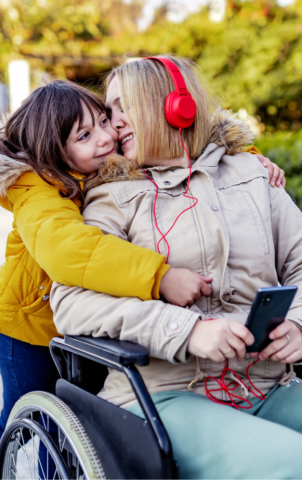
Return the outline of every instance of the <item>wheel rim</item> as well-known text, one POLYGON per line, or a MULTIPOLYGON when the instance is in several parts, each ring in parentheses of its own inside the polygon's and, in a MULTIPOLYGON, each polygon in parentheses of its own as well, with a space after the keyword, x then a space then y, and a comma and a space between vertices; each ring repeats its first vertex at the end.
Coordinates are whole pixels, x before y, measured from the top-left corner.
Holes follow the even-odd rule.
MULTIPOLYGON (((44 392, 32 392, 23 396, 15 405, 8 419, 6 431, 10 425, 18 419, 25 419, 36 422, 39 420, 39 425, 43 428, 45 432, 50 434, 70 473, 70 478, 80 479, 78 480, 106 479, 105 472, 93 445, 80 421, 68 406, 59 398, 51 394, 44 392), (51 421, 56 428, 55 435, 51 432, 51 421)), ((0 460, 3 449, 1 439, 0 446, 0 460)), ((0 479, 2 468, 2 464, 0 461, 0 479)))
MULTIPOLYGON (((68 466, 70 474, 70 478, 76 478, 74 479, 84 480, 87 478, 79 461, 79 460, 67 438, 67 436, 62 429, 61 430, 57 425, 58 429, 57 435, 53 439, 57 449, 60 453, 65 462, 68 466)), ((18 412, 18 416, 23 419, 31 419, 33 422, 35 418, 40 418, 41 422, 40 423, 45 431, 45 432, 50 433, 50 428, 51 422, 57 420, 48 413, 48 412, 42 409, 38 409, 34 407, 26 407, 22 409, 18 412)), ((23 460, 22 468, 24 472, 24 460, 21 455, 21 461, 23 460)), ((47 462, 48 460, 49 452, 47 449, 47 462)), ((33 443, 33 438, 31 438, 29 442, 33 443)), ((39 478, 37 477, 28 477, 31 478, 39 478)))
POLYGON ((21 480, 30 479, 45 480, 47 479, 60 480, 72 478, 61 453, 50 435, 42 428, 40 424, 30 419, 17 419, 9 425, 5 431, 1 440, 1 449, 0 460, 2 475, 2 479, 16 479, 21 480), (46 463, 45 456, 42 452, 46 453, 46 463))

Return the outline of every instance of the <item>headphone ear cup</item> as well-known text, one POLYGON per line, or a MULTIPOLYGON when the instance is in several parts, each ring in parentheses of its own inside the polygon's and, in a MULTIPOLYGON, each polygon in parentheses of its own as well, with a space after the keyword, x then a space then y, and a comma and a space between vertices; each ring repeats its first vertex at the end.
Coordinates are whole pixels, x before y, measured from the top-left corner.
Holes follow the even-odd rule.
POLYGON ((178 126, 173 120, 172 109, 171 105, 173 101, 174 95, 177 92, 173 91, 166 97, 165 104, 165 116, 168 123, 172 126, 176 128, 178 128, 178 126))
POLYGON ((176 91, 172 91, 166 98, 165 103, 165 115, 167 120, 170 125, 176 128, 186 128, 190 126, 194 121, 196 113, 196 105, 190 94, 180 96, 176 91))

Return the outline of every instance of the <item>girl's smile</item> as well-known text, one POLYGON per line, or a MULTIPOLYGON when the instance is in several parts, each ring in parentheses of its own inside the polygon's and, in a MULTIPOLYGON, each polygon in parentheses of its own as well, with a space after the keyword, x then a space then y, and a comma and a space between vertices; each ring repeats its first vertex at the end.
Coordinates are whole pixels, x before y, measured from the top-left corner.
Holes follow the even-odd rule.
POLYGON ((93 109, 93 117, 84 103, 83 108, 84 113, 82 121, 80 126, 79 121, 74 124, 67 139, 65 148, 67 156, 72 168, 83 173, 93 173, 99 168, 107 156, 117 151, 117 146, 118 134, 111 126, 110 122, 105 113, 99 112, 93 109))

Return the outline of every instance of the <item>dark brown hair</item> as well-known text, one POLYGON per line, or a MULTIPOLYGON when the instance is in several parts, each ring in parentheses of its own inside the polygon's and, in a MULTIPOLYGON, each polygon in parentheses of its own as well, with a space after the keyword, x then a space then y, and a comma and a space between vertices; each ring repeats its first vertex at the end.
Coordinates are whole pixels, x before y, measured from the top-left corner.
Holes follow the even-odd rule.
POLYGON ((30 165, 47 183, 59 186, 61 190, 61 194, 70 198, 78 198, 83 200, 83 195, 79 179, 75 178, 68 163, 65 150, 66 141, 75 122, 79 121, 80 128, 84 117, 83 104, 87 106, 94 125, 94 110, 103 113, 107 112, 105 106, 101 99, 88 90, 72 82, 61 80, 55 80, 47 85, 36 89, 23 103, 21 107, 10 117, 2 131, 4 139, 0 141, 0 153, 30 165))

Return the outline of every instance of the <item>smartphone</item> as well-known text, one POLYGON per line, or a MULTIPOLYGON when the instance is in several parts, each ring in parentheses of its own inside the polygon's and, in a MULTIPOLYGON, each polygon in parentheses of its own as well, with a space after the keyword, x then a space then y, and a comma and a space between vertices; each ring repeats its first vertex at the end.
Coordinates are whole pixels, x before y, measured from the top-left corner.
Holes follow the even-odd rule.
POLYGON ((278 325, 284 321, 297 290, 297 286, 282 286, 280 287, 276 287, 262 288, 258 290, 245 326, 251 331, 255 339, 253 345, 246 347, 246 352, 261 352, 271 341, 269 337, 270 332, 275 329, 278 325))

